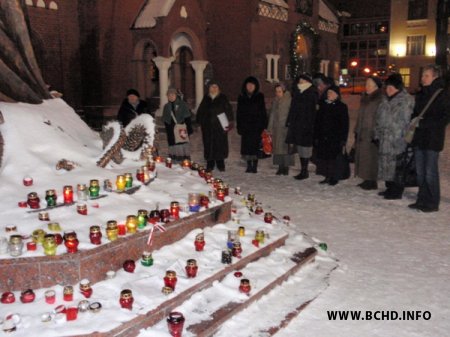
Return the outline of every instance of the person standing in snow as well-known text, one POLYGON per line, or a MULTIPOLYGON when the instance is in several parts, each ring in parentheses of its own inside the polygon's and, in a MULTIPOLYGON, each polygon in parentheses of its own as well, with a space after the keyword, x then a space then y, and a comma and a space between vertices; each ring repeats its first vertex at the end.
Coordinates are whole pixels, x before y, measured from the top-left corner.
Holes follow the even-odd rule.
POLYGON ((118 112, 118 119, 121 123, 124 128, 135 118, 139 115, 146 113, 150 114, 148 105, 146 101, 140 99, 140 95, 138 91, 134 89, 129 89, 126 94, 127 96, 123 101, 118 112))
POLYGON ((402 198, 404 187, 395 181, 397 156, 405 151, 407 144, 404 139, 404 135, 410 120, 414 105, 414 99, 405 91, 402 78, 400 74, 394 73, 385 80, 386 94, 378 108, 376 120, 375 133, 374 137, 378 148, 378 180, 385 180, 386 190, 378 194, 382 196, 386 199, 393 200, 402 198))
POLYGON ((416 95, 414 111, 412 117, 417 118, 427 104, 438 90, 441 90, 434 99, 429 107, 420 119, 411 144, 414 149, 416 163, 417 179, 419 189, 416 202, 410 205, 410 208, 417 209, 423 212, 434 212, 439 210, 440 198, 440 187, 438 163, 439 158, 439 154, 444 148, 445 135, 446 127, 450 118, 450 106, 448 93, 444 86, 444 82, 440 75, 440 70, 438 66, 432 65, 424 66, 421 80, 422 90, 416 95))
POLYGON ((193 134, 191 119, 191 113, 186 103, 178 95, 177 90, 173 88, 169 88, 167 92, 168 103, 166 103, 163 109, 162 119, 164 123, 166 131, 168 144, 169 147, 168 152, 169 156, 176 162, 180 162, 186 159, 190 159, 190 145, 189 141, 181 143, 176 143, 174 133, 175 124, 181 124, 185 123, 188 134, 189 135, 193 134))
POLYGON ((318 93, 316 88, 312 84, 312 80, 310 76, 306 74, 302 74, 296 79, 293 91, 293 95, 287 121, 288 131, 286 143, 295 146, 300 158, 301 168, 301 172, 293 178, 298 180, 307 179, 309 176, 308 167, 309 161, 312 155, 313 143, 313 136, 316 113, 318 102, 318 93))
POLYGON ((267 126, 267 115, 264 95, 259 90, 259 82, 254 76, 249 76, 243 83, 241 93, 238 98, 236 118, 237 122, 237 131, 241 138, 241 154, 247 162, 247 166, 246 173, 257 173, 257 168, 258 162, 257 153, 261 146, 261 135, 263 131, 267 126))
POLYGON ((366 92, 361 98, 359 111, 355 129, 355 175, 363 179, 362 183, 357 185, 364 190, 375 190, 379 187, 377 186, 378 170, 378 149, 374 141, 374 131, 378 106, 382 103, 383 94, 381 89, 382 83, 381 79, 375 76, 370 76, 366 81, 365 87, 366 92))
POLYGON ((326 92, 327 96, 327 100, 319 102, 319 109, 317 115, 314 134, 317 159, 316 173, 325 177, 321 184, 328 184, 334 186, 339 182, 336 176, 336 159, 345 147, 347 140, 349 128, 349 118, 347 105, 341 101, 340 91, 338 87, 334 85, 329 87, 326 92))
POLYGON ((288 154, 288 146, 285 142, 287 134, 287 129, 286 124, 291 102, 291 95, 289 91, 287 91, 284 84, 277 84, 275 87, 275 95, 270 112, 269 119, 268 130, 272 136, 273 148, 273 164, 278 166, 277 175, 289 175, 289 166, 295 165, 292 155, 288 154))
POLYGON ((207 170, 212 171, 216 164, 219 171, 225 171, 225 160, 228 156, 229 149, 228 144, 228 132, 233 128, 233 114, 232 107, 225 95, 220 92, 219 82, 213 81, 208 82, 208 93, 203 99, 198 108, 196 120, 199 124, 201 128, 204 151, 204 157, 207 162, 207 170), (223 127, 218 116, 224 114, 228 120, 229 124, 225 130, 223 127))

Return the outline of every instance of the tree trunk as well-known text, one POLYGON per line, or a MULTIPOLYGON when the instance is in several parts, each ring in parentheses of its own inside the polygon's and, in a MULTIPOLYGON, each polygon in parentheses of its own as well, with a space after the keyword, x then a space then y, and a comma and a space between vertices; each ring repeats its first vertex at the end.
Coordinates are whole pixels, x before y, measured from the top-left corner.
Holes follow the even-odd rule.
POLYGON ((447 71, 447 57, 448 21, 449 10, 448 1, 450 0, 438 0, 437 8, 436 23, 436 36, 435 40, 436 48, 436 64, 440 66, 445 74, 447 71))
POLYGON ((46 99, 51 97, 48 91, 35 57, 29 34, 29 25, 25 15, 26 7, 23 0, 0 0, 0 7, 0 97, 5 97, 17 101, 36 104, 42 102, 42 99, 46 99))

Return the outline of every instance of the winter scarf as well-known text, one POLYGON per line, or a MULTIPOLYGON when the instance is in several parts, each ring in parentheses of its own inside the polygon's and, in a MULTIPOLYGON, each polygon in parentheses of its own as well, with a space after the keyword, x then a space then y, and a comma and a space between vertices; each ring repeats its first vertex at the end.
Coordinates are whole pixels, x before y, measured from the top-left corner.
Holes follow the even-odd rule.
POLYGON ((186 118, 191 117, 191 114, 188 107, 186 103, 178 97, 177 97, 175 101, 173 103, 171 102, 166 103, 163 110, 163 114, 162 118, 163 122, 167 124, 171 124, 173 120, 171 115, 172 109, 173 107, 173 111, 178 124, 184 122, 186 118))

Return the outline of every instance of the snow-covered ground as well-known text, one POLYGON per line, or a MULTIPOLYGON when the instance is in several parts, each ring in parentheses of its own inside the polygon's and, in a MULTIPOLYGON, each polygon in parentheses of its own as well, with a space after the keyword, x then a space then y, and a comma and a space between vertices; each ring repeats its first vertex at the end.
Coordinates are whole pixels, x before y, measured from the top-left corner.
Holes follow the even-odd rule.
MULTIPOLYGON (((276 321, 278 312, 283 307, 296 306, 292 299, 298 299, 298 304, 315 297, 314 301, 284 329, 279 331, 276 336, 288 337, 309 336, 448 336, 450 307, 448 299, 450 292, 450 241, 449 172, 442 172, 443 197, 440 212, 428 214, 418 213, 407 208, 407 204, 414 201, 416 189, 408 189, 403 200, 385 201, 373 191, 367 192, 355 187, 359 180, 352 178, 333 187, 317 184, 322 179, 312 174, 310 179, 301 182, 293 179, 298 170, 291 170, 290 176, 276 176, 270 159, 261 160, 258 174, 247 174, 239 156, 239 138, 233 130, 230 135, 230 158, 226 161, 227 169, 224 173, 215 172, 215 176, 221 177, 232 186, 240 186, 244 194, 255 193, 258 200, 263 203, 265 211, 271 211, 277 216, 290 215, 293 225, 286 229, 293 235, 303 233, 328 244, 328 253, 339 261, 337 268, 332 272, 334 261, 322 253, 315 264, 301 270, 284 285, 225 324, 216 336, 264 336, 260 331, 267 321, 276 321), (383 310, 388 311, 417 310, 431 312, 431 320, 408 321, 368 320, 362 321, 329 321, 326 310, 383 310), (263 325, 254 317, 264 317, 263 325)), ((45 137, 45 133, 30 134, 29 139, 16 139, 17 147, 22 150, 24 141, 32 145, 26 156, 12 156, 13 148, 7 148, 0 180, 2 225, 14 222, 21 227, 30 222, 31 217, 18 218, 17 202, 24 199, 29 188, 19 187, 24 174, 31 174, 41 195, 45 189, 61 187, 68 180, 74 184, 96 178, 112 178, 133 164, 129 162, 106 171, 98 168, 94 164, 101 151, 101 144, 98 138, 87 130, 75 119, 71 121, 57 120, 57 114, 47 117, 53 121, 52 126, 45 126, 47 131, 58 133, 69 124, 74 130, 73 137, 82 137, 85 141, 82 146, 66 137, 63 142, 33 149, 33 138, 45 137), (55 159, 70 158, 82 165, 74 171, 62 172, 54 170, 55 159), (36 163, 47 164, 36 168, 36 163)), ((99 201, 100 209, 91 209, 94 222, 103 218, 102 212, 106 211, 127 216, 130 205, 134 205, 133 212, 140 208, 135 197, 129 197, 122 209, 117 208, 119 200, 110 195, 105 201, 99 201)), ((177 178, 182 169, 170 172, 164 171, 174 183, 170 186, 155 186, 160 203, 166 203, 174 198, 186 198, 186 189, 177 178)), ((193 159, 202 162, 202 155, 199 130, 192 138, 193 159)), ((169 336, 162 323, 154 329, 142 332, 141 336, 169 336)), ((70 220, 66 209, 57 212, 58 219, 67 220, 69 228, 88 223, 70 220)), ((197 180, 187 175, 189 190, 203 191, 204 184, 193 185, 197 180)), ((45 116, 37 114, 35 123, 43 124, 45 116)), ((150 198, 141 203, 148 205, 150 198)), ((12 135, 4 134, 6 140, 12 135)), ((148 208, 155 206, 153 201, 148 208)))

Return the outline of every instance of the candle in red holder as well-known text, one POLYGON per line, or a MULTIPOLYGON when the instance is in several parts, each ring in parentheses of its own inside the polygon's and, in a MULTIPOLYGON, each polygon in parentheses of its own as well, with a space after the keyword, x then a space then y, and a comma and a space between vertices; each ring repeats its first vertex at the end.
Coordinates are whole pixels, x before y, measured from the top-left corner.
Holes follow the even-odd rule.
POLYGON ((273 216, 271 212, 266 212, 264 215, 264 222, 266 223, 270 223, 268 224, 272 223, 273 219, 273 216))
POLYGON ((148 170, 151 172, 153 172, 155 169, 155 161, 151 160, 150 160, 147 165, 148 170))
POLYGON ((36 192, 29 192, 27 198, 27 204, 28 204, 30 208, 35 209, 39 209, 40 207, 40 199, 37 194, 36 192))
POLYGON ((120 298, 119 302, 122 308, 132 310, 132 308, 134 300, 132 293, 133 292, 129 289, 125 289, 121 291, 120 298))
POLYGON ((80 281, 79 290, 80 288, 80 292, 85 298, 89 298, 92 296, 93 290, 90 282, 88 279, 84 279, 80 281))
POLYGON ((29 186, 33 185, 33 178, 29 176, 25 176, 23 179, 23 185, 25 186, 29 186))
POLYGON ((223 180, 218 178, 214 179, 214 188, 217 190, 222 184, 223 186, 223 180))
POLYGON ((200 198, 200 205, 203 207, 207 208, 209 207, 209 203, 211 201, 209 200, 208 196, 204 195, 201 195, 200 198))
POLYGON ((233 243, 232 252, 232 256, 239 258, 241 258, 242 251, 242 247, 240 242, 238 241, 234 241, 233 243))
POLYGON ((163 209, 159 212, 160 214, 160 221, 164 223, 169 222, 170 218, 170 211, 167 209, 163 209))
POLYGON ((251 289, 250 281, 247 279, 241 279, 239 289, 239 291, 243 293, 248 294, 250 293, 251 289))
POLYGON ((141 182, 144 182, 144 170, 141 168, 136 170, 136 179, 141 182))
POLYGON ((36 251, 37 247, 37 244, 35 242, 31 241, 32 242, 27 242, 26 246, 28 251, 36 251))
POLYGON ((201 167, 200 166, 198 163, 194 162, 192 162, 191 166, 191 170, 195 171, 199 171, 197 170, 201 167))
POLYGON ((34 301, 35 299, 35 294, 32 289, 28 289, 26 290, 21 292, 21 294, 20 299, 22 303, 30 303, 34 301))
POLYGON ((180 207, 179 202, 175 201, 172 201, 170 205, 170 210, 171 216, 175 219, 179 219, 179 215, 180 207))
POLYGON ((224 201, 225 195, 225 191, 223 189, 219 188, 218 190, 217 188, 216 194, 216 198, 221 201, 224 201))
POLYGON ((152 210, 149 215, 148 220, 150 223, 155 224, 160 221, 161 221, 161 215, 160 211, 156 209, 157 210, 152 210))
POLYGON ((283 217, 283 222, 285 225, 289 225, 290 223, 290 216, 286 215, 284 216, 283 217))
POLYGON ((45 291, 45 302, 48 304, 54 304, 56 300, 56 292, 53 290, 49 290, 45 291))
POLYGON ((72 321, 77 319, 78 313, 78 308, 76 307, 69 307, 67 308, 66 309, 66 320, 68 321, 72 321))
POLYGON ((85 215, 87 215, 87 207, 86 203, 78 203, 77 206, 77 210, 78 214, 85 215))
POLYGON ((27 201, 19 201, 18 204, 19 207, 22 208, 26 208, 28 205, 27 201))
POLYGON ((10 292, 4 292, 1 297, 0 302, 4 304, 10 304, 15 302, 15 297, 14 293, 10 292))
POLYGON ((204 175, 205 182, 206 180, 208 183, 208 180, 212 181, 213 178, 212 173, 211 171, 206 171, 204 175))
POLYGON ((69 301, 73 301, 73 286, 69 286, 71 285, 67 286, 64 286, 63 291, 63 300, 69 302, 69 301))
POLYGON ((136 267, 135 262, 134 260, 126 260, 123 264, 123 268, 126 272, 133 273, 136 267))
POLYGON ((188 261, 187 259, 187 264, 185 267, 186 273, 188 278, 195 278, 197 274, 198 269, 197 262, 195 259, 189 259, 188 261))
POLYGON ((100 226, 96 225, 90 227, 90 235, 89 233, 90 242, 95 245, 100 245, 101 243, 102 234, 100 228, 100 226))
POLYGON ((76 253, 78 250, 79 241, 78 241, 76 233, 72 231, 64 234, 65 245, 68 253, 76 253))
POLYGON ((56 244, 59 245, 61 245, 63 242, 63 238, 61 234, 59 233, 55 233, 54 235, 56 244))
POLYGON ((165 164, 167 168, 172 168, 172 160, 169 156, 167 159, 166 157, 165 164))
POLYGON ((182 167, 185 168, 191 168, 191 161, 188 159, 184 159, 181 164, 182 167))
POLYGON ((204 167, 200 166, 198 170, 198 173, 201 178, 204 178, 206 173, 206 171, 204 167))
POLYGON ((204 233, 200 233, 196 235, 194 243, 196 252, 197 251, 202 251, 204 250, 205 242, 204 237, 204 233))
POLYGON ((163 158, 160 156, 155 156, 154 158, 154 162, 161 163, 163 162, 163 158))
POLYGON ((164 278, 164 285, 173 289, 174 291, 177 281, 176 272, 171 270, 167 270, 169 271, 166 271, 166 275, 164 278))
POLYGON ((254 213, 258 215, 263 213, 264 212, 262 207, 260 206, 256 206, 254 213))
POLYGON ((117 233, 119 236, 123 236, 126 235, 127 229, 125 224, 117 224, 117 233))
POLYGON ((185 319, 182 313, 178 312, 171 312, 168 318, 167 319, 168 329, 170 333, 173 337, 181 337, 184 325, 185 319))
POLYGON ((72 186, 68 185, 65 185, 63 189, 63 196, 64 204, 69 204, 73 203, 73 190, 72 186))

